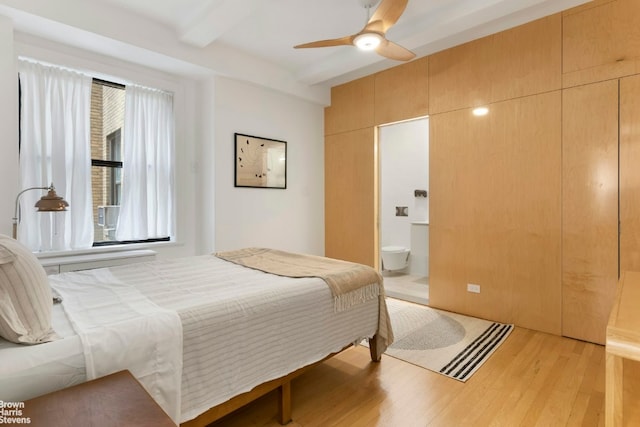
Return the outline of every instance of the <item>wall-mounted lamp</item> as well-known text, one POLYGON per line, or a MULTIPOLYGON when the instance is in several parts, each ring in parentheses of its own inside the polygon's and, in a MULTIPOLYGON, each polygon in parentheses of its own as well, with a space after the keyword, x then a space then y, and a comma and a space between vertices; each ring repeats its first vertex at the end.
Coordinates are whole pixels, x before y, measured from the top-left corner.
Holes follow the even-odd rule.
POLYGON ((12 236, 15 240, 17 237, 17 227, 20 220, 19 215, 19 200, 22 194, 31 190, 48 190, 47 194, 41 197, 35 205, 38 212, 53 212, 66 211, 69 204, 61 197, 56 194, 53 183, 48 187, 34 187, 28 188, 19 192, 16 198, 14 215, 13 220, 13 232, 12 236))

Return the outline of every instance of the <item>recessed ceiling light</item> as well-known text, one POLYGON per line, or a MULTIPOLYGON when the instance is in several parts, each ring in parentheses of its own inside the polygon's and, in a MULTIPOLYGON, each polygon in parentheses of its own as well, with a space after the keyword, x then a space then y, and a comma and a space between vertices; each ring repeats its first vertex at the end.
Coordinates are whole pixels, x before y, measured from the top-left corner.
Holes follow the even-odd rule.
POLYGON ((478 107, 474 109, 473 109, 472 113, 476 116, 483 116, 488 114, 489 110, 487 107, 478 107))

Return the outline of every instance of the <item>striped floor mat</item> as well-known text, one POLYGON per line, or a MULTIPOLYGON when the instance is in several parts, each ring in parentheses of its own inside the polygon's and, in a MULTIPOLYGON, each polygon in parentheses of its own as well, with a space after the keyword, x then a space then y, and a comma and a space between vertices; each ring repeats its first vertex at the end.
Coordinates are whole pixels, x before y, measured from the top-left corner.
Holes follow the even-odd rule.
POLYGON ((385 351, 388 355, 442 374, 463 382, 469 379, 472 375, 508 337, 514 325, 498 323, 447 312, 387 297, 387 305, 396 341, 385 351))

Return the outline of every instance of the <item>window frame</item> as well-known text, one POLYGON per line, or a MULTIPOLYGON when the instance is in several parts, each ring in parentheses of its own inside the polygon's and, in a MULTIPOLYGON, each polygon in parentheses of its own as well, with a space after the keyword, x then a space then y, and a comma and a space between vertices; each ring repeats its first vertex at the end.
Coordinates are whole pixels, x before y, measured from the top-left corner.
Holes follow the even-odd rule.
MULTIPOLYGON (((111 240, 95 241, 95 237, 92 246, 97 247, 134 244, 162 242, 171 242, 171 236, 167 236, 165 237, 155 238, 140 240, 111 240)), ((118 169, 122 170, 124 162, 121 160, 107 160, 91 158, 91 167, 103 167, 112 168, 113 170, 118 169)), ((98 84, 118 89, 127 90, 125 85, 94 77, 92 80, 94 84, 98 84)), ((106 144, 111 144, 116 141, 120 144, 122 144, 122 128, 120 128, 106 136, 106 144), (108 140, 111 135, 116 136, 112 141, 108 140)), ((115 195, 114 182, 112 181, 110 187, 111 197, 113 201, 115 195)), ((122 185, 122 180, 119 184, 122 185)))

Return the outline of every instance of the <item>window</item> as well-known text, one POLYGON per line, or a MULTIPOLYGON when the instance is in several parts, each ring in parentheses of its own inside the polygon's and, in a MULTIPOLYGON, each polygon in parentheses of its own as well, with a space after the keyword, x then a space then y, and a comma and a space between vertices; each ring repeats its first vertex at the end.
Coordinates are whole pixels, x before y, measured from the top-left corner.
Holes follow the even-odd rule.
MULTIPOLYGON (((171 240, 174 228, 173 184, 174 162, 173 142, 174 136, 173 95, 164 91, 131 84, 123 85, 93 78, 81 72, 20 58, 20 163, 22 188, 40 186, 54 182, 57 190, 70 204, 67 213, 56 216, 36 215, 33 209, 23 209, 18 239, 34 251, 81 249, 88 247, 119 243, 132 243, 171 240)), ((20 202, 27 207, 32 201, 26 196, 20 202)))
POLYGON ((125 87, 101 80, 93 79, 91 91, 91 114, 90 118, 91 126, 92 203, 94 230, 94 245, 100 245, 116 241, 116 230, 121 202, 122 178, 122 130, 124 123, 125 87))

